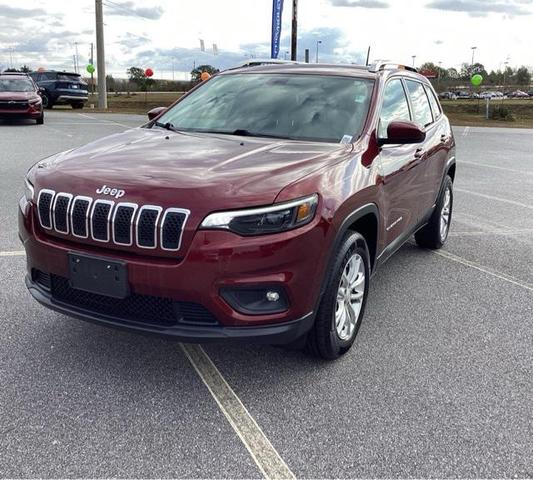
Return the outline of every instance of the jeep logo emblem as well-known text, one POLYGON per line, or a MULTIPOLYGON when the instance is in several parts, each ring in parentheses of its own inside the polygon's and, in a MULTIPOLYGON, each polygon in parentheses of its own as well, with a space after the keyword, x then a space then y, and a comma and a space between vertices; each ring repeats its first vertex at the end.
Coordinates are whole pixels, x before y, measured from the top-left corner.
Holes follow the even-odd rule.
POLYGON ((125 195, 125 191, 121 189, 113 188, 106 186, 108 185, 104 185, 98 189, 96 189, 96 193, 100 194, 114 196, 117 200, 125 195))

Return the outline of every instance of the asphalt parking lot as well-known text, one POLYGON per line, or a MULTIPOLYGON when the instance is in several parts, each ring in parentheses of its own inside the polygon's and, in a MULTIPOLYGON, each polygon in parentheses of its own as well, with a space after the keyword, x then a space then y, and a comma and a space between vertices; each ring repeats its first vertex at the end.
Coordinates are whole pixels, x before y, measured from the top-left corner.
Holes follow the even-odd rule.
POLYGON ((48 311, 31 299, 24 286, 25 261, 17 235, 17 206, 25 170, 38 159, 144 122, 141 116, 51 111, 44 126, 0 123, 0 266, 3 278, 0 300, 0 477, 262 477, 254 458, 262 455, 298 478, 341 477, 533 477, 533 130, 456 127, 458 158, 453 225, 447 245, 436 254, 407 244, 374 277, 365 319, 353 350, 336 363, 324 363, 297 352, 272 347, 208 345, 202 348, 260 428, 272 448, 263 451, 261 440, 246 447, 236 430, 246 437, 246 418, 235 416, 231 424, 178 343, 101 328, 48 311))

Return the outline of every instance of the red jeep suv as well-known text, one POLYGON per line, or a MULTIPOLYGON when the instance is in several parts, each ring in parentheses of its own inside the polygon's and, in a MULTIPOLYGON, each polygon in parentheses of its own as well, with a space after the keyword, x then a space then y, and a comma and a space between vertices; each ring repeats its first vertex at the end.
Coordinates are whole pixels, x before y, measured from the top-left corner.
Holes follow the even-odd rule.
POLYGON ((242 339, 278 344, 305 344, 310 352, 330 360, 345 353, 354 341, 364 314, 371 274, 412 235, 423 248, 440 248, 447 238, 452 212, 455 144, 450 125, 428 80, 408 67, 386 64, 370 66, 290 64, 232 68, 202 83, 167 109, 158 109, 147 124, 44 159, 30 169, 25 180, 25 193, 19 204, 20 236, 27 253, 27 285, 33 297, 45 306, 74 317, 132 331, 161 334, 191 342, 242 339))

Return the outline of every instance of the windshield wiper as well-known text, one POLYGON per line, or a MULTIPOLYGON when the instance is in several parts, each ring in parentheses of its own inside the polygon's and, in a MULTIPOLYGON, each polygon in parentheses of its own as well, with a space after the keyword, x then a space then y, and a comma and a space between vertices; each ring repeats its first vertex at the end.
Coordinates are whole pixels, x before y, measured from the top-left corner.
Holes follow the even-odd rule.
POLYGON ((172 123, 168 122, 164 123, 156 121, 153 125, 157 126, 164 129, 178 133, 181 133, 172 123))
POLYGON ((196 130, 200 133, 207 133, 227 135, 243 136, 268 138, 283 139, 294 140, 294 137, 270 134, 254 132, 252 132, 246 129, 237 129, 232 131, 212 130, 196 130))

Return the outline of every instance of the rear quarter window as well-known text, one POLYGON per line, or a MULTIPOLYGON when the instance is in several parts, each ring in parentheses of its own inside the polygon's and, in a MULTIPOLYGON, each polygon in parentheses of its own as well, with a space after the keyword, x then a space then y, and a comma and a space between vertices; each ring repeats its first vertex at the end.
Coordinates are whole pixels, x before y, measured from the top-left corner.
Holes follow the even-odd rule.
POLYGON ((427 96, 429 100, 434 119, 436 120, 440 117, 442 113, 442 109, 439 102, 435 95, 435 94, 432 89, 426 86, 424 86, 427 96))

